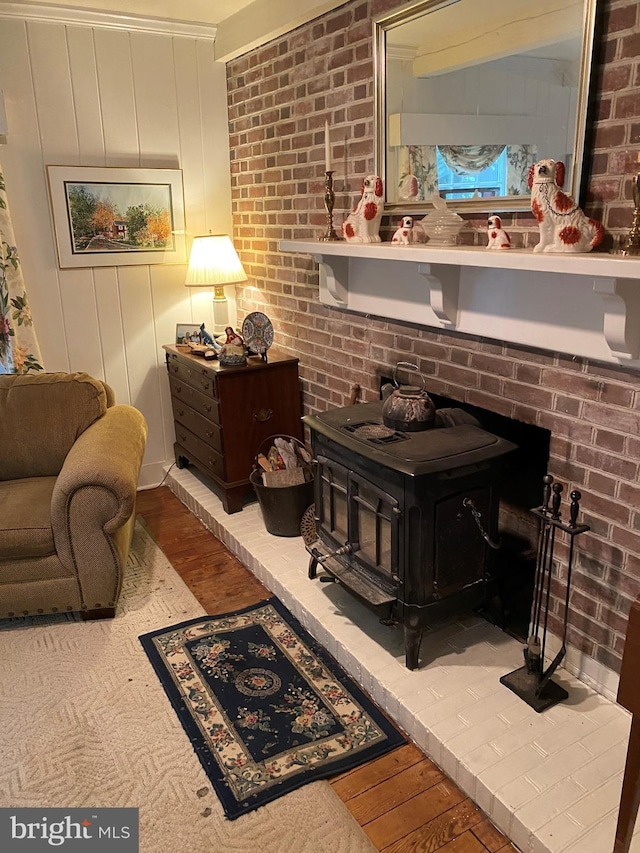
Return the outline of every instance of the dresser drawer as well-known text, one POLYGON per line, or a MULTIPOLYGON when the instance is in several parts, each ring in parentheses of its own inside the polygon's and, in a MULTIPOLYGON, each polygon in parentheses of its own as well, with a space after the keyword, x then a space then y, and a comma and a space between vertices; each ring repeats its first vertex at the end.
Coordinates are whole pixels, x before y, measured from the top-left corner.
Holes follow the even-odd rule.
POLYGON ((197 390, 190 385, 174 376, 170 373, 169 380, 170 382, 171 394, 174 399, 174 404, 179 401, 183 401, 194 410, 215 423, 220 425, 220 417, 219 404, 217 400, 197 390))
POLYGON ((170 377, 178 379, 210 397, 217 397, 216 391, 215 378, 205 367, 199 367, 184 363, 174 356, 171 356, 168 360, 167 365, 170 377))
POLYGON ((185 427, 196 436, 219 452, 223 453, 222 440, 222 432, 220 427, 210 419, 199 413, 181 400, 173 397, 172 402, 173 411, 177 430, 179 425, 185 427))
POLYGON ((209 470, 209 472, 219 479, 224 481, 224 457, 215 450, 184 427, 177 423, 175 426, 176 437, 176 441, 186 452, 189 456, 193 456, 209 470))

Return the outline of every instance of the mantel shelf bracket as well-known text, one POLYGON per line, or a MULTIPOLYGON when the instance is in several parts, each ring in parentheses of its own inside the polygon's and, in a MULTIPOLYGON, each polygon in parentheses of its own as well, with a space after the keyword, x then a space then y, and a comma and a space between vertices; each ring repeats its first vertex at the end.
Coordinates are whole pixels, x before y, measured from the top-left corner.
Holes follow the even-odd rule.
POLYGON ((313 259, 319 266, 320 301, 326 304, 338 306, 348 306, 349 257, 327 256, 320 254, 314 254, 313 259))
POLYGON ((429 289, 429 305, 444 326, 453 328, 457 325, 458 315, 460 272, 460 266, 423 263, 418 263, 418 271, 427 281, 429 289))
MULTIPOLYGON (((459 296, 460 267, 456 265, 436 264, 418 262, 414 267, 426 282, 429 290, 426 300, 443 327, 453 328, 457 325, 459 296)), ((350 258, 346 256, 325 255, 318 253, 312 256, 319 266, 320 299, 323 303, 336 306, 349 307, 349 288, 350 258)), ((357 259, 352 260, 357 264, 357 259)))
POLYGON ((640 353, 640 297, 637 281, 625 279, 603 277, 594 279, 593 286, 594 292, 600 295, 604 304, 603 330, 604 336, 613 356, 620 361, 628 362, 638 360, 640 353))

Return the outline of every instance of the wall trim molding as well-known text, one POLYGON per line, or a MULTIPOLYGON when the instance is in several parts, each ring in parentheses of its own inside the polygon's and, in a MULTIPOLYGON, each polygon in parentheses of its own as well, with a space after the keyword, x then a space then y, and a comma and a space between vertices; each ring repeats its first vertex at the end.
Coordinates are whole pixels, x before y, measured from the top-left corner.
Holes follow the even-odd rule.
POLYGON ((24 20, 122 30, 202 39, 215 41, 217 30, 216 25, 145 17, 119 13, 101 12, 64 6, 46 5, 36 3, 8 2, 0 1, 0 18, 12 18, 24 20))
POLYGON ((417 57, 417 46, 409 47, 401 45, 391 45, 386 48, 386 55, 388 59, 411 62, 417 57))

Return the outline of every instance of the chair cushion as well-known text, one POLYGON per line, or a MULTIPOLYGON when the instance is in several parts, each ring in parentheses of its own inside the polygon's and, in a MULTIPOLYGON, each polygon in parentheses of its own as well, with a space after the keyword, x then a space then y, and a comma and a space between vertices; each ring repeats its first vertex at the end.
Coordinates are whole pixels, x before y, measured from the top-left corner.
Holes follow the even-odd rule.
POLYGON ((51 504, 52 494, 56 481, 56 477, 35 477, 24 479, 0 482, 0 560, 43 557, 55 553, 53 534, 51 526, 51 504))
POLYGON ((43 374, 9 375, 0 376, 0 480, 55 476, 60 472, 65 458, 77 438, 90 425, 104 414, 107 408, 107 394, 104 384, 85 373, 43 373, 43 374))

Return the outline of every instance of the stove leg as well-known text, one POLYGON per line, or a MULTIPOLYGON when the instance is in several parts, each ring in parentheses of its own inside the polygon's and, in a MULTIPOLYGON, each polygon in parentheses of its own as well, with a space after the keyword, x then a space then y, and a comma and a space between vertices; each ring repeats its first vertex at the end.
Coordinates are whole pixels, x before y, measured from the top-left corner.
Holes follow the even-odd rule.
POLYGON ((421 643, 422 633, 422 629, 406 624, 404 626, 405 654, 406 667, 410 670, 414 670, 418 668, 420 647, 421 643))

